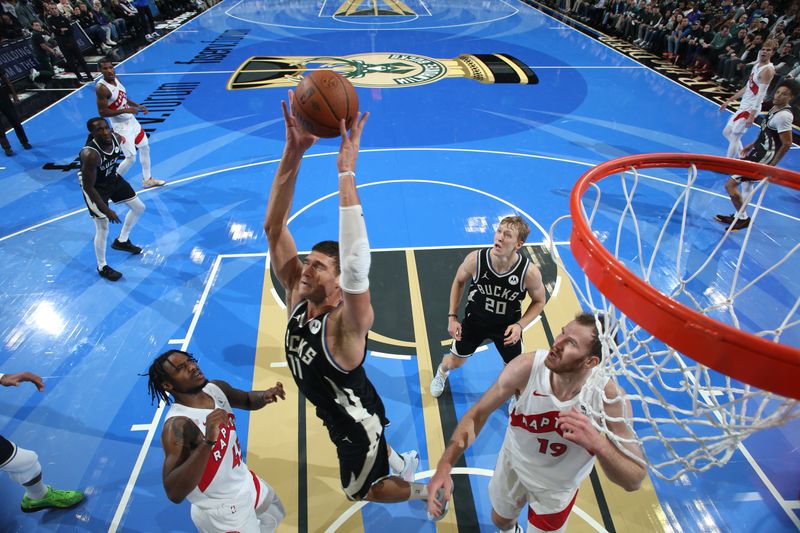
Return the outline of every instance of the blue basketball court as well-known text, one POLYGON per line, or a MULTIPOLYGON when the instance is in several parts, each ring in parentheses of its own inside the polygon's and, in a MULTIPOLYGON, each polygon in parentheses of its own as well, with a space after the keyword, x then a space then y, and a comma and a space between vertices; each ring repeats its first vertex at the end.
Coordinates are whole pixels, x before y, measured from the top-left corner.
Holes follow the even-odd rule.
MULTIPOLYGON (((498 376, 503 361, 490 345, 453 376, 438 402, 427 392, 432 373, 449 348, 445 308, 455 270, 468 251, 490 244, 497 221, 511 213, 525 217, 533 228, 525 249, 541 269, 549 298, 542 317, 524 333, 526 349, 544 348, 581 307, 554 255, 573 276, 581 274, 569 251, 569 222, 548 239, 550 224, 568 212, 569 192, 580 175, 594 165, 621 156, 654 151, 723 155, 727 144, 721 133, 729 115, 712 102, 521 1, 225 0, 120 64, 116 71, 131 97, 151 110, 139 120, 150 135, 154 177, 169 181, 164 188, 141 190, 138 161, 127 177, 147 207, 130 239, 145 250, 139 257, 108 249, 108 263, 125 275, 117 284, 100 278, 95 271, 93 228, 77 180, 77 156, 87 137, 86 120, 97 115, 93 86, 86 86, 25 122, 34 149, 2 160, 0 208, 0 371, 34 371, 45 378, 44 394, 29 386, 0 391, 0 434, 39 455, 46 481, 59 488, 81 488, 88 499, 76 509, 25 515, 18 510, 23 491, 6 476, 0 476, 0 531, 194 531, 187 504, 173 505, 162 490, 160 433, 165 409, 150 404, 144 373, 155 356, 172 347, 194 353, 207 377, 247 390, 285 384, 287 400, 252 413, 237 413, 237 428, 248 466, 276 488, 288 511, 280 531, 493 531, 487 488, 507 422, 507 411, 499 409, 454 472, 457 488, 451 513, 435 527, 419 502, 390 505, 351 503, 341 493, 334 449, 313 410, 299 398, 282 351, 286 313, 280 288, 270 270, 263 221, 270 185, 283 149, 284 129, 280 104, 304 70, 333 67, 354 70, 361 111, 370 111, 358 164, 358 182, 372 249, 371 285, 376 315, 365 368, 387 406, 389 443, 396 449, 420 451, 420 481, 430 476, 457 421, 498 376), (252 57, 262 61, 258 79, 240 75, 252 57), (538 84, 530 83, 526 68, 536 73, 538 84)), ((599 469, 581 488, 567 531, 780 531, 800 529, 800 422, 747 438, 726 466, 667 482, 651 475, 639 492, 627 493, 607 480, 599 469)), ((309 151, 301 169, 289 226, 301 251, 338 234, 336 139, 322 139, 309 151)), ((774 188, 754 231, 766 245, 755 252, 751 268, 796 245, 800 229, 800 197, 795 190, 774 188)), ((693 241, 686 244, 696 262, 723 233, 713 214, 731 212, 723 177, 697 181, 694 191, 693 241)), ((768 327, 800 291, 798 279, 764 286, 760 303, 742 316, 753 328, 768 327)), ((654 219, 671 207, 679 179, 667 173, 640 184, 654 219)), ((740 245, 731 238, 720 263, 699 281, 715 287, 733 276, 728 262, 740 245)), ((800 153, 794 146, 779 165, 800 170, 800 153)), ((783 342, 800 346, 797 330, 789 330, 783 342)))

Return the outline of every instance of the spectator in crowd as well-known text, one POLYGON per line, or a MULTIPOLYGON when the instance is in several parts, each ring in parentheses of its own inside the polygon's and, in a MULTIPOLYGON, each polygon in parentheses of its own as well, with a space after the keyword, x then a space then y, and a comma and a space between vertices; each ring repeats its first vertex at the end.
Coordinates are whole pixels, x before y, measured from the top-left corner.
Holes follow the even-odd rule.
POLYGON ((137 11, 141 26, 146 33, 144 38, 148 41, 152 41, 158 38, 159 36, 155 29, 155 21, 152 13, 149 7, 149 0, 133 0, 133 5, 137 11))
POLYGON ((791 44, 793 52, 800 58, 800 24, 793 29, 792 35, 788 36, 785 40, 783 44, 791 44))
POLYGON ((777 19, 775 25, 784 24, 787 33, 791 33, 798 25, 797 15, 799 7, 797 3, 794 3, 788 7, 786 13, 777 19))
POLYGON ((763 44, 763 39, 759 34, 753 37, 749 34, 747 34, 744 41, 744 47, 741 53, 734 57, 729 57, 721 61, 718 70, 718 81, 732 88, 740 85, 740 79, 743 72, 744 66, 748 63, 756 61, 759 52, 763 44))
POLYGON ((63 15, 59 11, 55 4, 46 4, 48 12, 48 16, 46 22, 53 32, 53 33, 66 62, 68 69, 74 72, 79 82, 82 81, 91 82, 93 78, 88 67, 77 42, 73 34, 70 21, 63 15), (86 80, 81 80, 81 70, 86 76, 86 80))
POLYGON ((114 47, 121 38, 116 26, 111 19, 105 16, 101 11, 100 1, 95 0, 90 7, 83 3, 81 5, 81 9, 87 9, 96 24, 102 28, 105 33, 106 38, 105 43, 114 47))
MULTIPOLYGON (((0 76, 2 83, 0 86, 0 112, 12 126, 20 142, 24 149, 28 150, 32 148, 13 104, 19 104, 19 99, 13 85, 9 80, 4 71, 0 70, 0 76)), ((0 145, 7 156, 12 156, 14 153, 5 134, 5 125, 0 128, 0 145)))
POLYGON ((706 24, 703 28, 700 20, 696 19, 689 32, 684 34, 679 41, 676 50, 675 64, 682 66, 691 65, 694 61, 694 56, 697 48, 702 40, 708 33, 712 34, 708 37, 709 43, 713 36, 710 24, 706 24))
POLYGON ((39 17, 31 4, 28 0, 18 0, 15 7, 15 11, 16 17, 20 24, 24 28, 31 28, 33 22, 42 22, 40 17, 39 17))
POLYGON ((734 35, 738 35, 740 29, 744 29, 746 33, 749 28, 747 21, 748 16, 745 12, 737 18, 736 23, 732 27, 730 32, 734 35))
POLYGON ((116 45, 116 42, 111 39, 111 32, 110 27, 103 28, 97 22, 85 3, 80 2, 77 7, 73 20, 79 21, 79 23, 102 53, 110 51, 112 46, 116 45))
POLYGON ((688 19, 682 18, 676 27, 672 30, 667 38, 667 51, 663 55, 664 58, 671 60, 677 58, 677 49, 679 41, 689 34, 691 32, 691 28, 689 25, 688 19))
POLYGON ((0 14, 0 39, 5 40, 12 40, 24 38, 26 36, 17 19, 5 11, 4 13, 0 14))
MULTIPOLYGON (((711 72, 716 66, 720 55, 724 53, 725 49, 731 41, 728 26, 723 26, 720 31, 716 32, 711 40, 707 43, 705 38, 700 42, 692 70, 705 75, 711 72)), ((743 29, 743 36, 747 34, 743 29)))
POLYGON ((109 0, 109 8, 114 17, 124 20, 127 28, 131 36, 144 35, 145 33, 138 16, 136 9, 125 0, 109 0))
POLYGON ((774 30, 769 34, 768 39, 772 39, 780 43, 784 41, 786 37, 785 32, 785 27, 781 22, 780 24, 776 24, 774 30))
POLYGON ((70 0, 60 0, 57 6, 58 9, 61 14, 68 19, 72 18, 75 13, 75 9, 70 0))
POLYGON ((44 31, 41 22, 35 21, 31 25, 32 32, 31 41, 34 58, 38 65, 38 69, 31 69, 30 75, 30 79, 39 89, 43 89, 53 77, 57 73, 64 72, 61 68, 54 66, 54 63, 61 59, 61 55, 56 45, 53 43, 54 39, 44 31))
POLYGON ((93 5, 93 12, 98 13, 113 25, 112 38, 118 42, 124 38, 128 33, 127 23, 123 17, 117 17, 108 7, 103 5, 99 0, 94 0, 93 5))
POLYGON ((775 69, 775 75, 769 91, 765 100, 771 101, 775 91, 790 75, 790 73, 798 67, 798 59, 794 53, 790 43, 786 43, 779 49, 779 53, 772 59, 775 69))

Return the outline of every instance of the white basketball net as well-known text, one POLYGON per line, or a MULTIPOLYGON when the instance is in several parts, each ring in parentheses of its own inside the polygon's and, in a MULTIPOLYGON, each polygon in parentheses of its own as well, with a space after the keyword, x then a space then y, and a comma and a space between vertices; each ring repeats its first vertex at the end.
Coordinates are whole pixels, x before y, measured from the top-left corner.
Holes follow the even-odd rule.
MULTIPOLYGON (((737 314, 739 302, 757 302, 762 298, 763 282, 779 280, 788 290, 800 269, 796 229, 793 247, 783 248, 775 264, 758 264, 757 273, 748 263, 748 248, 757 244, 760 234, 754 231, 770 183, 766 179, 755 183, 749 196, 752 222, 748 230, 734 234, 704 213, 702 221, 691 210, 699 204, 709 204, 709 193, 695 189, 699 171, 692 165, 683 184, 657 178, 653 182, 635 169, 595 182, 583 197, 584 218, 596 237, 628 270, 666 295, 704 315, 777 342, 789 336, 793 344, 800 330, 800 290, 793 293, 779 310, 769 309, 779 319, 767 326, 760 325, 755 329, 743 327, 737 314), (726 291, 710 290, 706 281, 712 268, 718 268, 723 253, 725 266, 732 266, 726 291), (717 224, 719 242, 702 242, 702 254, 690 253, 692 239, 701 226, 706 233, 713 224, 717 224), (654 211, 653 190, 663 201, 665 194, 671 196, 672 208, 654 211), (650 190, 640 199, 636 194, 639 187, 650 190), (602 205, 602 200, 614 204, 611 210, 602 205)), ((648 467, 660 478, 673 481, 687 472, 697 472, 725 464, 747 436, 756 431, 780 425, 800 416, 800 403, 755 388, 718 373, 667 346, 629 319, 592 286, 586 275, 577 280, 562 266, 584 306, 601 318, 603 360, 582 393, 582 401, 598 429, 607 434, 627 456, 642 462, 623 445, 625 441, 609 431, 605 414, 592 409, 592 396, 596 396, 610 377, 625 390, 625 395, 609 401, 630 400, 633 413, 627 413, 628 425, 636 434, 636 441, 644 450, 648 467)), ((703 171, 705 190, 713 190, 725 181, 720 174, 703 171)), ((568 216, 560 218, 550 229, 551 243, 556 226, 568 216)), ((786 188, 771 185, 785 194, 786 188)))

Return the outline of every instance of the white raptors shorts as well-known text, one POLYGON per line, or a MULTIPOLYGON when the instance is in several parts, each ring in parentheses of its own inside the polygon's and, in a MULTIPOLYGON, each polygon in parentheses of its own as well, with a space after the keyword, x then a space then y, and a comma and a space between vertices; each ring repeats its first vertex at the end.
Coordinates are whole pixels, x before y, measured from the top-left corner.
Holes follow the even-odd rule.
POLYGON ((743 136, 747 129, 746 123, 751 116, 757 116, 759 111, 755 109, 741 108, 730 117, 726 125, 726 129, 730 129, 731 133, 738 136, 743 136))
POLYGON ((131 157, 135 155, 136 148, 148 144, 148 139, 146 134, 138 121, 133 117, 127 121, 112 123, 112 128, 114 132, 120 135, 124 138, 124 142, 120 142, 123 153, 126 158, 131 157))
POLYGON ((201 533, 224 533, 234 531, 240 533, 261 533, 260 522, 255 510, 268 498, 276 498, 274 489, 251 471, 252 482, 246 483, 236 498, 221 503, 215 507, 199 507, 195 505, 191 505, 191 518, 195 525, 201 533))
POLYGON ((572 488, 562 491, 540 488, 530 490, 521 482, 514 469, 509 456, 505 448, 501 448, 494 473, 489 485, 489 494, 491 503, 495 512, 502 517, 516 520, 523 508, 528 505, 528 521, 527 533, 552 532, 563 532, 566 528, 566 523, 577 495, 577 488, 572 488))

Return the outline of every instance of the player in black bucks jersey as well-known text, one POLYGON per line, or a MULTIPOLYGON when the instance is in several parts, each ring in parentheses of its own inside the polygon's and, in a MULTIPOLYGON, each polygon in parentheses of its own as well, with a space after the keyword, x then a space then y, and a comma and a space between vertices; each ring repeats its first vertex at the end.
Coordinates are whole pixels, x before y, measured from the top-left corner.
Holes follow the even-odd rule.
POLYGON ((89 120, 86 125, 90 135, 80 154, 80 169, 78 175, 85 202, 96 226, 94 243, 99 275, 112 281, 118 281, 123 275, 106 264, 106 246, 109 219, 113 224, 121 222, 116 212, 109 207, 108 202, 125 203, 129 209, 123 223, 119 236, 112 244, 112 248, 135 254, 141 253, 142 249, 132 244, 129 239, 130 232, 146 208, 128 182, 117 173, 118 159, 121 149, 117 134, 113 133, 105 119, 97 117, 89 120))
MULTIPOLYGON (((741 156, 746 160, 774 166, 779 162, 792 146, 792 127, 794 118, 791 103, 800 93, 800 85, 794 80, 786 80, 779 85, 773 96, 773 106, 763 120, 760 133, 755 141, 742 149, 741 156)), ((753 181, 738 175, 734 175, 726 182, 725 187, 737 212, 731 215, 716 214, 716 220, 730 226, 731 231, 736 231, 749 227, 750 219, 747 215, 745 201, 738 189, 741 183, 746 199, 751 195, 753 181)))
POLYGON ((501 221, 496 231, 493 247, 470 252, 458 269, 451 288, 448 321, 448 331, 454 340, 450 351, 439 366, 430 386, 430 393, 437 398, 443 393, 449 372, 463 365, 485 339, 491 339, 507 364, 522 352, 522 332, 543 309, 545 302, 545 293, 539 270, 520 251, 530 231, 526 222, 519 216, 508 216, 501 221), (464 321, 460 323, 457 313, 464 287, 471 279, 464 321), (526 293, 530 296, 531 300, 523 316, 521 310, 521 304, 526 293))
POLYGON ((361 135, 367 115, 354 122, 349 135, 341 121, 342 141, 337 159, 340 204, 339 242, 325 241, 316 244, 304 261, 300 261, 295 243, 287 225, 297 177, 304 153, 317 139, 299 125, 293 114, 294 94, 289 90, 289 108, 281 102, 286 125, 286 145, 271 188, 265 223, 272 268, 285 291, 289 319, 285 339, 286 358, 298 389, 314 406, 337 450, 342 488, 349 499, 389 502, 428 498, 424 484, 412 482, 419 460, 416 451, 400 455, 388 448, 383 429, 387 422, 382 401, 362 366, 366 355, 367 335, 374 318, 369 289, 370 250, 362 210, 355 183, 355 170, 361 135))

